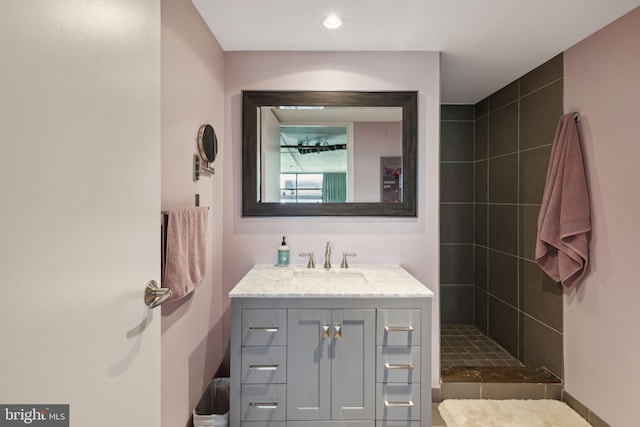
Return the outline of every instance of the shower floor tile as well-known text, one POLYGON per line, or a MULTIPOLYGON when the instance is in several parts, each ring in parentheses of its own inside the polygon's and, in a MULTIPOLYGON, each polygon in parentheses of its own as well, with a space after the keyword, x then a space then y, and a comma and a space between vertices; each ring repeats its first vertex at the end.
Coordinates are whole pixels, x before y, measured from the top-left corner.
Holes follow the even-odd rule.
POLYGON ((474 325, 441 324, 441 367, 473 366, 474 367, 524 367, 522 363, 494 341, 480 332, 474 325))

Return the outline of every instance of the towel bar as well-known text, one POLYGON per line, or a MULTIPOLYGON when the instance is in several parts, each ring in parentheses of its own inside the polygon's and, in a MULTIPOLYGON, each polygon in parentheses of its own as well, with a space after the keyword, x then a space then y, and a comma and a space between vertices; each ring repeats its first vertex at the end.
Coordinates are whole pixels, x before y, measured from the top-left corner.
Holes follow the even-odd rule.
MULTIPOLYGON (((168 223, 169 211, 167 210, 162 210, 161 213, 161 283, 164 283, 164 277, 166 261, 166 250, 167 228, 168 223)), ((199 204, 199 194, 196 194, 196 207, 200 207, 199 204)), ((206 206, 207 210, 210 210, 209 206, 206 206)))
MULTIPOLYGON (((161 215, 164 216, 168 216, 169 212, 168 210, 163 210, 162 212, 161 210, 161 215)), ((211 209, 209 207, 209 206, 206 206, 207 210, 211 209)), ((195 206, 198 207, 200 206, 195 206)))

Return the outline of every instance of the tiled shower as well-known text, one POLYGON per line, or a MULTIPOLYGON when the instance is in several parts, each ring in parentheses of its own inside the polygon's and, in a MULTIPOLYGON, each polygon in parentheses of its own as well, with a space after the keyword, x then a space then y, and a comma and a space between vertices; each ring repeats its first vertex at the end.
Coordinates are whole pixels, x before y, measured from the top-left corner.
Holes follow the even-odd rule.
MULTIPOLYGON (((441 112, 441 267, 441 322, 444 326, 443 342, 456 329, 454 325, 471 325, 527 366, 534 368, 544 366, 559 378, 563 377, 562 289, 544 274, 535 263, 534 257, 537 220, 554 133, 563 108, 563 58, 560 54, 474 105, 443 105, 441 112)), ((505 366, 496 357, 493 366, 505 366)), ((442 366, 456 362, 449 360, 442 366)), ((443 360, 452 355, 442 355, 443 360)))

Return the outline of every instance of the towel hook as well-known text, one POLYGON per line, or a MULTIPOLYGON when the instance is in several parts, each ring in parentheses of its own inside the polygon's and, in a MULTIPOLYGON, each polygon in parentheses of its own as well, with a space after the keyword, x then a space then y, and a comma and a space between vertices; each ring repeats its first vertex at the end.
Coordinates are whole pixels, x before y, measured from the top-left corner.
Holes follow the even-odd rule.
POLYGON ((156 280, 152 280, 147 283, 144 294, 144 301, 147 306, 152 309, 160 305, 173 295, 173 291, 169 288, 158 287, 156 280))

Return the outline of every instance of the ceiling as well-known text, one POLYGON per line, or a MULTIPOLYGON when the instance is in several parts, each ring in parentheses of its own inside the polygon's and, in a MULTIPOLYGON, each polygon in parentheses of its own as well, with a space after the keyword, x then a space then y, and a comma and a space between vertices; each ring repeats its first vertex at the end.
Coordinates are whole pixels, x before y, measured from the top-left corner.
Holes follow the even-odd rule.
POLYGON ((441 103, 474 103, 482 99, 636 7, 640 6, 640 0, 344 0, 192 0, 224 51, 441 51, 441 103), (343 24, 337 31, 323 28, 322 21, 330 12, 342 16, 343 24))

